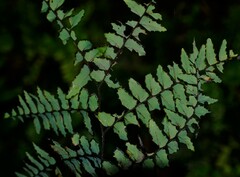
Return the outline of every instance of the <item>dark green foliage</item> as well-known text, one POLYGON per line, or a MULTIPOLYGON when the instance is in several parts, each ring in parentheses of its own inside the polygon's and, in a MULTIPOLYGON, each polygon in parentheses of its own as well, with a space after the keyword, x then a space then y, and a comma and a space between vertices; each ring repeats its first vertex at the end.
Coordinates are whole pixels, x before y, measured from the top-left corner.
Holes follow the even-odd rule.
MULTIPOLYGON (((141 84, 133 78, 128 79, 128 87, 124 88, 121 83, 112 79, 112 71, 121 59, 121 55, 125 48, 142 56, 146 54, 145 50, 140 40, 140 34, 146 35, 150 32, 163 32, 167 30, 159 23, 162 19, 159 13, 154 12, 155 2, 140 4, 132 0, 123 0, 126 4, 137 17, 137 20, 130 20, 125 23, 112 23, 114 32, 104 34, 107 42, 105 46, 94 48, 90 41, 80 39, 76 34, 75 29, 84 15, 84 9, 77 12, 71 10, 66 12, 60 9, 65 0, 47 0, 42 2, 42 11, 50 22, 56 22, 59 28, 59 37, 65 46, 71 39, 76 48, 76 54, 75 65, 80 65, 81 69, 73 81, 68 93, 64 93, 59 87, 56 96, 38 87, 36 96, 24 91, 24 97, 19 96, 20 105, 10 113, 5 114, 6 118, 12 117, 24 121, 28 118, 33 120, 37 134, 43 129, 52 131, 58 136, 71 137, 72 144, 65 148, 58 141, 52 141, 51 148, 75 176, 81 176, 86 173, 97 177, 97 169, 102 169, 110 176, 122 169, 126 169, 136 165, 149 168, 157 167, 165 167, 169 165, 169 156, 179 150, 181 143, 194 152, 194 146, 191 140, 192 135, 196 135, 201 117, 208 113, 207 105, 217 101, 203 93, 203 84, 210 82, 220 83, 221 79, 216 75, 223 71, 223 66, 225 62, 238 56, 231 51, 226 51, 227 43, 224 39, 218 52, 216 52, 210 38, 199 49, 193 41, 193 52, 189 55, 182 48, 181 57, 181 65, 175 63, 166 70, 159 64, 155 73, 147 74, 145 78, 145 82, 141 84), (106 112, 101 102, 103 85, 107 86, 117 94, 122 109, 120 114, 106 112), (111 152, 105 152, 108 145, 106 135, 112 133, 118 137, 121 144, 113 148, 111 152), (74 129, 72 123, 74 118, 73 113, 80 113, 86 129, 85 131, 74 129), (137 139, 133 139, 129 130, 129 126, 136 126, 141 131, 146 130, 147 142, 141 133, 137 134, 137 139), (101 135, 96 135, 96 131, 93 122, 100 125, 101 135), (153 143, 154 149, 148 149, 147 143, 153 143), (126 34, 126 27, 130 28, 130 33, 126 34), (161 113, 162 117, 156 116, 156 112, 161 113), (92 84, 96 84, 96 88, 92 88, 92 84)), ((47 152, 34 144, 37 155, 36 159, 27 153, 29 163, 25 163, 24 170, 27 176, 49 176, 54 173, 62 177, 62 170, 56 159, 47 152)), ((20 177, 26 176, 20 173, 15 174, 20 177)))

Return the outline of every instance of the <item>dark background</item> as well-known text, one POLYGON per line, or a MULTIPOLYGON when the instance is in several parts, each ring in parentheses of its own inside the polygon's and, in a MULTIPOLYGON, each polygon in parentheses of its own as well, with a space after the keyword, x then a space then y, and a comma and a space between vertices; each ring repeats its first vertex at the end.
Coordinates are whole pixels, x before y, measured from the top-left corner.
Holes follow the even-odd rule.
MULTIPOLYGON (((0 160, 0 176, 9 177, 14 176, 14 172, 21 169, 25 155, 25 151, 32 152, 32 140, 37 144, 41 142, 41 135, 37 135, 31 122, 26 124, 8 119, 3 119, 3 114, 18 104, 17 96, 25 90, 34 93, 37 86, 55 93, 57 86, 66 90, 77 72, 78 67, 73 67, 74 51, 71 45, 63 46, 61 42, 57 37, 57 27, 46 20, 45 15, 40 13, 41 1, 20 0, 2 1, 0 3, 0 160)), ((189 54, 192 50, 192 43, 194 38, 198 47, 205 43, 209 36, 215 45, 217 52, 223 39, 228 40, 228 46, 233 49, 236 53, 240 53, 240 2, 236 0, 225 0, 221 1, 213 0, 189 1, 177 0, 167 1, 158 1, 157 9, 163 16, 163 26, 167 28, 167 32, 161 33, 152 33, 147 37, 142 37, 148 56, 140 58, 136 56, 131 58, 123 57, 117 69, 116 75, 120 80, 125 81, 131 76, 141 78, 149 72, 154 73, 159 63, 166 67, 173 62, 179 63, 181 47, 185 49, 189 54)), ((198 137, 194 140, 195 152, 191 152, 184 147, 171 158, 170 167, 144 174, 147 176, 151 175, 169 177, 235 177, 240 176, 240 133, 239 129, 240 123, 240 65, 239 61, 234 61, 227 64, 221 77, 223 81, 220 85, 210 84, 205 87, 206 93, 220 100, 210 107, 211 113, 204 117, 201 122, 201 127, 198 137)), ((111 31, 111 22, 120 21, 124 22, 132 16, 128 9, 121 0, 108 1, 84 0, 80 1, 74 0, 69 0, 65 8, 78 7, 86 9, 86 15, 83 21, 79 26, 78 32, 82 39, 91 39, 96 47, 105 43, 103 33, 111 31)))

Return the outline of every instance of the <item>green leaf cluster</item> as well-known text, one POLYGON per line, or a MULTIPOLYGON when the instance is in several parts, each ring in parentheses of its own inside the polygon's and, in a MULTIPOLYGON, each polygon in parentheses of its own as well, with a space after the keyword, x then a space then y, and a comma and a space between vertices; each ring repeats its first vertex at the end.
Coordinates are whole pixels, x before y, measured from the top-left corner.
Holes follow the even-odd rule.
MULTIPOLYGON (((124 48, 136 52, 140 57, 146 54, 140 38, 140 34, 146 35, 150 32, 162 32, 167 30, 159 23, 162 19, 161 15, 155 12, 155 2, 141 4, 131 0, 123 0, 129 9, 137 16, 138 20, 130 20, 125 23, 112 23, 113 32, 105 34, 107 45, 95 48, 89 40, 79 40, 74 30, 84 15, 84 9, 76 13, 72 10, 65 12, 61 10, 64 0, 44 0, 42 4, 42 12, 46 13, 47 19, 51 22, 56 22, 59 27, 59 37, 65 45, 71 38, 76 48, 75 65, 79 64, 81 68, 66 94, 59 87, 56 96, 38 87, 36 96, 25 91, 23 96, 19 96, 20 105, 5 114, 6 118, 12 117, 23 121, 27 118, 33 120, 36 132, 40 133, 41 128, 52 131, 58 136, 71 137, 71 143, 64 148, 58 141, 53 141, 50 147, 55 151, 64 164, 76 176, 81 176, 86 173, 97 177, 97 169, 102 169, 110 176, 122 169, 127 169, 135 165, 149 168, 158 167, 165 167, 169 165, 169 156, 177 152, 182 144, 194 152, 194 146, 191 139, 199 127, 200 118, 209 113, 207 105, 214 103, 216 99, 211 98, 203 93, 203 84, 210 82, 220 83, 221 79, 216 75, 223 70, 223 65, 229 60, 237 56, 231 51, 226 51, 227 43, 224 39, 217 55, 211 39, 207 39, 206 43, 199 48, 193 42, 193 51, 189 55, 183 48, 181 54, 181 64, 174 63, 165 70, 160 64, 156 69, 155 73, 146 74, 143 84, 133 78, 129 78, 127 87, 123 87, 117 79, 113 80, 112 74, 113 66, 121 62, 121 55, 124 48), (116 93, 118 100, 122 107, 122 112, 117 114, 104 111, 104 106, 101 101, 103 84, 116 93), (127 130, 132 126, 146 130, 147 139, 157 147, 153 150, 149 150, 142 134, 137 134, 137 141, 131 142, 131 132, 127 130), (80 113, 85 127, 85 131, 73 129, 72 113, 80 113), (106 137, 110 133, 116 134, 121 145, 114 146, 109 156, 106 152, 106 148, 110 143, 106 137), (95 134, 98 130, 93 122, 100 126, 101 135, 95 134), (126 28, 131 28, 130 33, 126 34, 126 28), (160 115, 164 117, 156 117, 156 111, 160 115), (91 88, 94 82, 97 88, 91 88)), ((62 176, 61 168, 51 155, 34 144, 37 155, 37 159, 26 153, 30 163, 25 163, 24 170, 26 174, 16 173, 17 176, 50 176, 50 172, 62 176)))
MULTIPOLYGON (((89 140, 84 136, 79 137, 79 134, 74 134, 72 138, 72 142, 74 146, 78 147, 76 151, 67 147, 65 148, 61 146, 58 142, 54 141, 51 147, 59 156, 62 160, 64 164, 71 170, 74 175, 80 177, 84 172, 93 176, 96 176, 96 169, 101 167, 101 160, 99 156, 100 149, 98 143, 93 139, 89 140)), ((29 162, 25 164, 24 170, 27 175, 17 172, 16 171, 16 175, 20 177, 33 176, 41 176, 45 177, 53 175, 63 175, 62 170, 58 163, 56 158, 52 156, 47 152, 35 144, 33 144, 35 150, 38 155, 36 159, 28 153, 26 153, 29 162)))

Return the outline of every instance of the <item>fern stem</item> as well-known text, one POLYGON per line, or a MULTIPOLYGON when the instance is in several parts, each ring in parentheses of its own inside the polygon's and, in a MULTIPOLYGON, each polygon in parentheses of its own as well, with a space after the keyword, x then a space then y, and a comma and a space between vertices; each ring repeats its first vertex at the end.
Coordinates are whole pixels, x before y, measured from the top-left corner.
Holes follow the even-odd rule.
POLYGON ((101 131, 101 160, 105 159, 104 158, 104 154, 105 144, 105 133, 103 125, 102 124, 100 125, 101 131))

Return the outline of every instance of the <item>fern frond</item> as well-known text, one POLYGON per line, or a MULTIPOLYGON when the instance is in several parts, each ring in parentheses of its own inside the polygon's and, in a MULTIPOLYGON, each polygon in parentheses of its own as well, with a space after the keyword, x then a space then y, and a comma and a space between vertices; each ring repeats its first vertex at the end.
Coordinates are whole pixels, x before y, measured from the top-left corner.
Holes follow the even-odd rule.
MULTIPOLYGON (((33 143, 34 148, 38 155, 38 157, 37 158, 33 158, 30 154, 26 153, 29 161, 29 163, 26 163, 24 168, 23 168, 25 172, 28 176, 42 176, 47 177, 56 169, 52 168, 56 165, 56 160, 47 152, 42 149, 36 145, 34 144, 33 143)), ((16 172, 16 176, 21 177, 26 177, 26 175, 16 172)))
POLYGON ((158 21, 162 20, 161 15, 158 13, 153 13, 154 8, 155 10, 154 1, 152 1, 148 4, 141 5, 132 0, 123 0, 133 13, 134 13, 139 17, 139 21, 130 21, 126 22, 126 25, 122 24, 111 23, 115 32, 113 33, 106 33, 105 36, 110 45, 114 48, 116 48, 119 50, 118 54, 122 52, 120 52, 123 48, 127 48, 128 50, 137 52, 139 56, 142 56, 146 54, 146 53, 141 43, 139 36, 141 34, 147 34, 147 32, 155 31, 157 32, 161 32, 166 31, 166 27, 165 29, 158 21), (126 32, 127 26, 131 28, 130 33, 131 34, 125 34, 126 32))
POLYGON ((167 30, 159 23, 162 19, 160 14, 154 12, 156 4, 153 0, 149 3, 141 4, 131 0, 123 0, 129 9, 137 16, 139 20, 130 20, 125 23, 112 23, 113 32, 106 33, 105 37, 107 42, 106 46, 94 48, 91 42, 87 40, 80 40, 76 35, 75 28, 80 22, 84 15, 84 9, 76 13, 73 9, 65 13, 61 8, 65 0, 43 0, 42 11, 50 22, 57 22, 59 29, 59 37, 65 46, 71 38, 76 48, 76 59, 74 64, 82 64, 80 69, 66 95, 59 87, 56 96, 44 90, 37 88, 37 96, 24 91, 24 96, 19 96, 19 105, 9 113, 5 113, 5 118, 12 117, 23 121, 27 118, 32 119, 38 134, 43 129, 48 130, 52 129, 57 135, 61 134, 65 137, 69 132, 72 136, 72 144, 75 148, 65 147, 54 141, 51 147, 54 151, 54 156, 34 144, 37 155, 37 159, 27 153, 28 161, 23 168, 26 174, 16 173, 18 177, 29 176, 49 176, 53 174, 62 176, 62 172, 57 161, 59 159, 77 176, 81 176, 86 173, 92 176, 97 176, 96 168, 101 168, 110 176, 122 169, 127 169, 137 164, 142 166, 151 168, 155 166, 164 167, 169 165, 169 156, 179 150, 180 144, 184 144, 188 149, 195 151, 190 136, 195 135, 201 118, 209 112, 206 106, 217 101, 203 94, 202 85, 209 82, 222 82, 216 73, 223 72, 223 67, 226 61, 237 56, 230 50, 228 54, 226 50, 227 41, 223 40, 218 56, 215 52, 212 41, 209 39, 199 50, 193 42, 193 51, 189 56, 183 48, 181 54, 181 65, 174 63, 165 71, 162 66, 158 66, 155 74, 147 74, 143 85, 131 77, 128 81, 128 88, 124 88, 118 81, 113 81, 111 71, 125 48, 135 52, 140 56, 146 55, 145 50, 141 43, 140 34, 146 35, 150 32, 163 32, 167 30), (120 115, 106 112, 101 109, 101 87, 104 83, 116 93, 124 110, 120 115), (112 149, 112 159, 108 159, 104 152, 107 144, 106 135, 111 129, 123 144, 112 149), (145 136, 157 147, 153 150, 148 150, 141 134, 137 132, 137 141, 131 142, 129 126, 134 126, 148 131, 145 136), (74 112, 80 113, 88 134, 74 134, 72 123, 72 116, 74 112), (96 121, 100 126, 101 136, 97 135, 101 140, 101 144, 93 138, 95 130, 92 121, 96 121), (96 86, 95 92, 90 93, 88 87, 90 82, 94 82, 96 86), (164 113, 164 117, 156 117, 156 113, 164 113), (130 28, 128 35, 126 28, 130 28))
POLYGON ((64 45, 67 44, 67 43, 70 38, 74 41, 78 40, 77 39, 75 32, 73 29, 78 25, 84 15, 84 10, 79 11, 78 13, 74 13, 73 9, 67 12, 64 12, 64 11, 60 9, 64 2, 64 0, 56 0, 52 1, 44 0, 42 3, 42 7, 41 12, 43 13, 47 13, 47 19, 51 22, 56 21, 59 27, 59 37, 62 41, 64 45), (67 20, 69 26, 67 26, 64 24, 63 23, 64 20, 67 20))
MULTIPOLYGON (((86 173, 87 173, 93 176, 97 176, 95 168, 96 169, 101 167, 101 160, 99 157, 100 149, 98 143, 93 139, 89 140, 84 136, 79 137, 79 134, 73 134, 72 141, 73 145, 77 147, 77 151, 67 147, 63 148, 60 144, 54 141, 51 147, 56 153, 55 158, 47 152, 34 144, 34 148, 37 154, 37 158, 32 157, 28 152, 27 154, 27 158, 29 162, 25 164, 24 170, 27 175, 36 177, 39 176, 49 177, 56 173, 62 174, 61 170, 57 161, 58 158, 62 159, 64 165, 72 171, 75 176, 81 176, 86 173)), ((27 176, 18 172, 15 174, 19 177, 27 176)))
POLYGON ((48 92, 44 90, 44 91, 39 88, 37 90, 37 96, 28 93, 28 92, 24 91, 24 98, 19 95, 19 100, 20 104, 16 109, 12 109, 11 113, 5 113, 5 119, 10 117, 19 119, 23 121, 27 118, 32 118, 37 133, 40 133, 40 131, 43 127, 46 131, 47 130, 53 129, 57 135, 61 134, 66 137, 67 132, 73 134, 72 119, 72 113, 79 111, 82 114, 84 122, 88 131, 92 134, 91 126, 91 121, 87 112, 94 111, 98 108, 98 97, 94 94, 89 95, 88 91, 84 88, 80 93, 80 94, 75 96, 68 100, 67 97, 59 87, 58 92, 57 98, 48 92))
POLYGON ((81 136, 81 137, 77 134, 75 134, 72 139, 73 143, 75 146, 79 146, 79 150, 73 150, 67 147, 63 148, 60 144, 56 142, 51 146, 56 153, 61 157, 64 163, 76 176, 82 176, 83 173, 84 175, 84 171, 92 176, 97 176, 96 173, 96 169, 101 167, 101 160, 99 157, 100 149, 98 143, 93 139, 89 141, 85 136, 81 136))
POLYGON ((77 64, 80 61, 84 60, 88 62, 91 62, 99 69, 91 71, 90 77, 97 82, 104 82, 111 88, 119 88, 120 86, 118 82, 114 83, 111 79, 110 69, 116 64, 116 60, 122 52, 123 48, 127 48, 131 51, 136 51, 139 56, 145 55, 145 51, 143 47, 140 43, 141 43, 139 36, 141 34, 146 34, 152 31, 162 32, 167 30, 158 22, 161 20, 161 15, 152 11, 155 9, 154 5, 154 1, 148 4, 144 5, 139 4, 134 1, 126 0, 125 2, 128 6, 132 12, 136 13, 136 12, 141 9, 142 13, 137 13, 137 14, 139 17, 138 21, 129 21, 124 24, 120 24, 112 23, 112 28, 113 26, 114 33, 106 33, 105 36, 109 45, 104 47, 95 48, 91 49, 92 45, 89 41, 79 41, 78 45, 78 49, 80 49, 80 51, 87 50, 85 54, 77 53, 78 57, 76 58, 81 58, 81 60, 76 60, 77 64), (131 34, 125 34, 127 26, 131 28, 131 34))
MULTIPOLYGON (((155 79, 151 73, 145 76, 145 86, 141 86, 137 81, 131 78, 128 83, 130 92, 123 88, 119 88, 117 92, 122 105, 128 110, 119 116, 104 113, 105 116, 99 116, 100 122, 107 126, 112 127, 121 140, 126 141, 126 152, 119 149, 115 149, 114 156, 117 161, 117 165, 121 168, 128 168, 121 163, 131 165, 130 161, 137 163, 142 163, 144 167, 153 164, 163 167, 168 165, 168 156, 178 151, 180 143, 185 144, 189 150, 195 150, 191 141, 190 134, 194 134, 201 117, 210 112, 206 109, 206 104, 212 104, 217 100, 203 94, 202 85, 210 81, 218 83, 220 79, 215 73, 219 71, 222 72, 224 63, 228 60, 237 56, 231 52, 227 55, 226 48, 226 41, 224 40, 221 46, 219 54, 217 59, 211 39, 207 39, 207 43, 201 47, 200 52, 196 46, 194 41, 193 46, 193 52, 189 58, 184 50, 182 50, 181 59, 182 67, 175 63, 171 66, 168 66, 169 70, 169 74, 165 72, 161 66, 158 66, 155 79), (135 150, 136 154, 129 153, 128 131, 126 127, 130 124, 136 125, 140 127, 145 126, 148 130, 150 137, 151 135, 152 142, 158 146, 157 150, 153 152, 147 152, 140 146, 135 150), (154 110, 164 111, 165 115, 163 119, 153 118, 151 112, 154 110), (103 122, 108 120, 111 121, 110 125, 103 122)), ((137 148, 137 145, 133 145, 133 146, 137 148)))
POLYGON ((91 69, 85 65, 75 79, 72 86, 69 91, 68 98, 76 95, 81 89, 84 85, 75 84, 75 82, 78 82, 80 77, 82 78, 83 70, 87 70, 91 74, 84 72, 87 74, 83 81, 88 81, 92 79, 97 82, 104 82, 111 88, 119 88, 120 86, 118 82, 114 83, 111 78, 110 70, 115 63, 116 65, 116 60, 122 52, 123 48, 127 48, 131 51, 136 51, 140 56, 145 55, 145 52, 140 40, 139 35, 142 34, 147 34, 147 32, 155 31, 162 32, 167 30, 158 22, 161 20, 161 15, 153 12, 155 8, 154 5, 154 1, 148 4, 141 5, 131 0, 126 0, 125 2, 132 12, 139 16, 139 21, 130 21, 126 22, 126 25, 122 24, 119 25, 115 23, 111 23, 115 32, 113 33, 106 33, 105 36, 109 45, 104 47, 92 48, 91 42, 86 40, 79 40, 75 35, 74 28, 81 20, 84 14, 83 10, 78 13, 74 16, 72 10, 68 12, 64 13, 60 8, 63 3, 63 1, 56 0, 53 6, 51 2, 43 1, 42 8, 42 12, 47 13, 47 17, 49 21, 53 22, 55 19, 60 29, 60 34, 59 36, 65 45, 67 43, 68 39, 72 38, 77 49, 76 56, 75 64, 79 63, 83 61, 88 65, 88 63, 92 63, 99 69, 95 70, 91 69), (69 27, 61 22, 66 19, 70 22, 70 27, 69 27), (131 33, 127 35, 125 33, 128 25, 131 29, 131 33), (139 11, 140 9, 141 13, 139 11))

